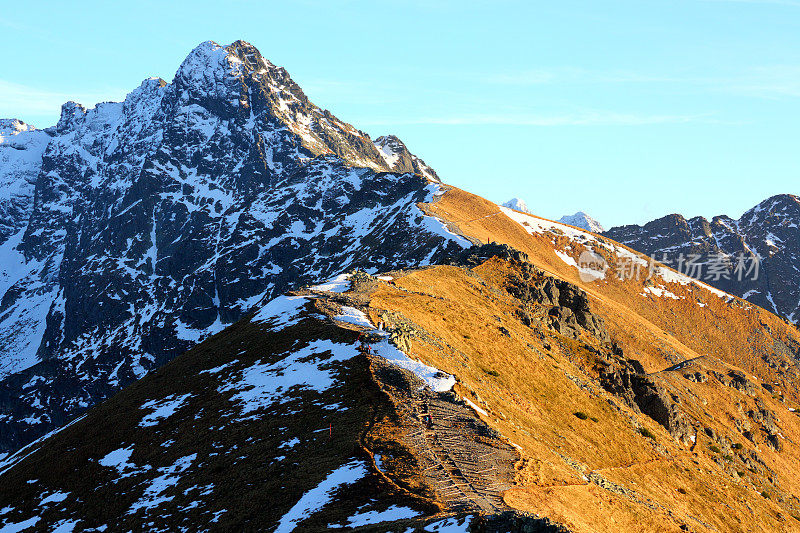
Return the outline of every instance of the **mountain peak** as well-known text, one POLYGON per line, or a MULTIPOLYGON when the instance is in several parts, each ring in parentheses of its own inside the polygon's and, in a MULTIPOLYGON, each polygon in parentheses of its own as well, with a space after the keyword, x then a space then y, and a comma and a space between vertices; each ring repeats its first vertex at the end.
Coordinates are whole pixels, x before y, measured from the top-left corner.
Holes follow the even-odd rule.
POLYGON ((68 131, 73 128, 78 121, 85 116, 87 109, 82 105, 74 101, 68 101, 62 105, 60 118, 57 124, 56 128, 59 133, 68 131))
POLYGON ((0 136, 6 136, 15 135, 24 132, 37 130, 34 126, 28 124, 21 120, 14 118, 9 118, 7 119, 0 119, 0 136))
POLYGON ((502 204, 503 207, 507 207, 515 210, 530 214, 531 212, 524 201, 520 199, 515 197, 506 202, 502 204))
POLYGON ((4 310, 0 322, 0 418, 9 413, 7 376, 37 373, 41 360, 64 371, 47 383, 47 406, 34 396, 12 393, 21 404, 13 412, 47 411, 35 425, 26 413, 12 430, 5 419, 0 432, 0 449, 18 446, 52 428, 54 424, 139 377, 240 316, 261 299, 298 281, 308 281, 355 266, 410 266, 469 244, 425 216, 416 204, 434 201, 436 174, 395 137, 386 138, 398 155, 391 167, 369 136, 310 102, 284 69, 265 60, 254 46, 241 40, 226 46, 206 40, 189 53, 170 84, 159 78, 147 78, 122 101, 85 106, 71 100, 63 105, 57 127, 27 132, 21 120, 2 121, 2 130, 21 133, 0 138, 0 247, 0 293, 4 310), (92 342, 84 340, 100 331, 120 332, 92 359, 105 369, 92 374, 93 388, 78 403, 69 387, 59 387, 89 367, 67 367, 92 342), (110 295, 94 277, 100 274, 122 292, 110 295))
POLYGON ((411 172, 422 175, 435 181, 440 181, 434 170, 428 166, 425 162, 410 152, 405 144, 396 135, 383 135, 374 140, 374 145, 382 159, 383 159, 390 170, 398 172, 411 172))
POLYGON ((565 216, 558 220, 559 222, 597 233, 601 233, 605 231, 602 225, 584 212, 580 211, 570 216, 565 216))

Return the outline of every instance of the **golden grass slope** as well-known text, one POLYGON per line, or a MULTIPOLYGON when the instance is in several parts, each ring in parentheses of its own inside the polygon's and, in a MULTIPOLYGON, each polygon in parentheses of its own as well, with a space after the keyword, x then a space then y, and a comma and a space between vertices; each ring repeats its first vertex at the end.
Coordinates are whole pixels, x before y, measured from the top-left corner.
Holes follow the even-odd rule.
POLYGON ((519 485, 505 496, 510 505, 559 520, 577 531, 677 531, 682 527, 692 531, 800 531, 799 485, 796 473, 800 467, 800 420, 792 410, 798 408, 796 359, 800 345, 798 330, 765 310, 698 284, 674 281, 674 275, 620 279, 610 273, 603 280, 584 282, 564 257, 576 258, 588 247, 602 254, 614 270, 627 255, 640 255, 612 241, 584 232, 588 239, 576 239, 571 227, 561 231, 554 222, 543 224, 553 229, 536 232, 512 219, 491 202, 453 187, 436 202, 421 207, 477 243, 503 242, 528 254, 531 262, 549 274, 575 284, 588 293, 593 311, 605 319, 611 337, 624 347, 626 357, 637 359, 673 396, 696 430, 694 445, 682 445, 649 418, 631 411, 598 386, 582 344, 549 332, 542 338, 518 321, 502 280, 512 266, 497 260, 472 270, 443 266, 412 273, 398 280, 398 289, 387 286, 373 294, 372 308, 398 312, 443 342, 444 350, 420 340, 413 343, 412 355, 459 378, 458 390, 489 412, 488 420, 522 448, 525 458, 519 472, 519 485), (782 451, 774 451, 756 420, 762 410, 775 418, 782 451), (754 386, 749 393, 723 384, 731 371, 741 371, 754 386), (711 377, 706 382, 691 382, 683 375, 692 371, 711 377), (664 370, 689 359, 693 366, 673 371, 664 370), (598 420, 576 418, 579 410, 598 420), (661 297, 647 287, 665 290, 661 297))
MULTIPOLYGON (((675 396, 697 432, 694 445, 682 445, 651 419, 631 410, 597 384, 591 363, 597 340, 587 337, 574 341, 550 331, 526 327, 514 314, 518 304, 504 289, 504 281, 517 267, 495 258, 473 269, 443 265, 410 273, 396 280, 396 286, 384 285, 371 295, 370 306, 374 322, 387 310, 411 322, 422 333, 412 344, 411 355, 459 378, 456 390, 489 413, 483 418, 522 448, 523 459, 518 468, 517 486, 505 494, 508 505, 555 519, 576 531, 680 531, 682 527, 692 531, 800 531, 798 488, 794 474, 800 466, 800 421, 783 403, 760 389, 753 396, 710 379, 704 383, 690 382, 679 370, 654 376, 675 396), (760 441, 750 442, 736 430, 733 420, 747 418, 743 413, 756 408, 756 402, 779 415, 784 447, 779 454, 760 441), (715 439, 705 433, 708 427, 715 439)), ((646 345, 656 334, 655 325, 641 331, 626 331, 620 316, 608 313, 611 333, 637 348, 634 356, 647 355, 653 363, 659 361, 658 347, 646 345)), ((692 371, 729 371, 734 368, 717 359, 695 361, 692 371)), ((697 353, 677 341, 669 345, 679 358, 695 357, 697 353)))
MULTIPOLYGON (((635 352, 648 371, 656 371, 687 358, 710 355, 742 368, 772 386, 788 400, 798 402, 800 398, 796 385, 800 374, 794 359, 800 352, 800 335, 795 327, 769 312, 736 297, 722 298, 705 287, 666 282, 656 276, 655 285, 662 285, 678 298, 656 296, 644 290, 647 286, 645 268, 640 278, 620 280, 613 273, 614 267, 625 268, 619 256, 592 242, 593 251, 603 254, 612 267, 603 281, 583 282, 578 274, 578 270, 556 255, 556 251, 576 258, 587 247, 557 230, 531 234, 520 224, 509 218, 492 202, 453 187, 436 203, 424 206, 427 210, 477 242, 491 241, 510 245, 528 254, 532 263, 550 274, 573 283, 586 291, 591 296, 593 308, 609 322, 613 334, 635 352)), ((641 257, 645 257, 605 238, 572 228, 598 241, 641 257)), ((571 227, 547 221, 551 226, 571 227)))

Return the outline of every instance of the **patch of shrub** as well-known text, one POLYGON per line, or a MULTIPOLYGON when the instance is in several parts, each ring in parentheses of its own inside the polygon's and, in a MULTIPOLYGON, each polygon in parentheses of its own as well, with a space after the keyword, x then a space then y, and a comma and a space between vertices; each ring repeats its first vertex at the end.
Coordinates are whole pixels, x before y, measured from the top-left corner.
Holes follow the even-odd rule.
POLYGON ((737 471, 737 475, 740 477, 744 477, 745 476, 745 472, 743 471, 737 471))
POLYGON ((678 488, 677 491, 681 494, 687 494, 687 492, 686 490, 682 488, 678 488))
POLYGON ((648 429, 643 427, 638 430, 641 435, 652 440, 656 440, 656 437, 654 433, 648 429))
POLYGON ((743 447, 744 446, 740 443, 734 443, 730 446, 735 450, 741 450, 743 447))
POLYGON ((709 448, 712 452, 717 453, 721 453, 721 449, 716 445, 710 445, 709 448))
POLYGON ((498 377, 499 375, 499 373, 495 370, 487 370, 486 373, 491 376, 498 377))
POLYGON ((573 415, 582 420, 585 420, 589 418, 589 415, 581 411, 580 411, 573 413, 575 414, 573 415))
POLYGON ((765 491, 762 491, 761 494, 762 497, 766 499, 770 499, 770 498, 769 494, 765 491))
POLYGON ((600 421, 599 420, 597 417, 591 416, 590 415, 590 420, 596 423, 600 421))

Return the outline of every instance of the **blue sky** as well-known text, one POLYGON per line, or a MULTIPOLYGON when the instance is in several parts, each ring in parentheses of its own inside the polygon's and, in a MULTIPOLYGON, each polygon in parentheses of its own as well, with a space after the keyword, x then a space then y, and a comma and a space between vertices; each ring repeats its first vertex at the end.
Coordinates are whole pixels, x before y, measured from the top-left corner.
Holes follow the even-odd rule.
POLYGON ((314 102, 374 136, 396 133, 448 182, 501 203, 514 195, 523 198, 535 213, 552 219, 583 209, 607 226, 639 223, 670 213, 710 216, 723 213, 735 216, 774 193, 800 193, 800 0, 603 0, 540 2, 439 0, 254 2, 0 2, 0 31, 4 44, 0 62, 0 117, 17 117, 41 127, 55 124, 62 103, 72 98, 88 106, 102 100, 117 100, 153 74, 171 80, 180 62, 194 46, 209 38, 225 45, 240 38, 252 43, 274 63, 285 67, 314 102))

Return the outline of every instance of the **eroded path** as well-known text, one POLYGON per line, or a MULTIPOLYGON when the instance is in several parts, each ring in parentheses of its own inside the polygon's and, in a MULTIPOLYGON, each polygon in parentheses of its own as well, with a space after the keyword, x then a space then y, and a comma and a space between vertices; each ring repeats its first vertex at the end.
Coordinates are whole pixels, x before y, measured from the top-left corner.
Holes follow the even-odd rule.
POLYGON ((391 393, 403 408, 402 419, 403 439, 415 455, 425 481, 435 492, 439 500, 450 510, 475 510, 487 513, 510 509, 503 501, 503 492, 512 486, 518 453, 510 444, 481 420, 475 412, 452 393, 437 393, 406 375, 410 386, 390 386, 391 393))

